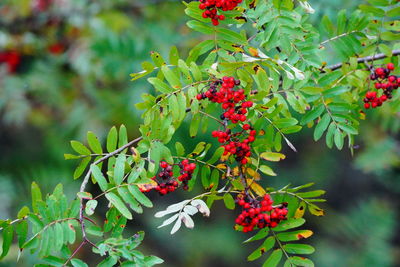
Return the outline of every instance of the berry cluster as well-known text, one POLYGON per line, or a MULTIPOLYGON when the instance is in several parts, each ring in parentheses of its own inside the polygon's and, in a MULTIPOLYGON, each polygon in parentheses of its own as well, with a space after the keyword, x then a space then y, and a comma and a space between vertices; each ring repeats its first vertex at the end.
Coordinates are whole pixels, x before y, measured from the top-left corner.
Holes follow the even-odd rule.
MULTIPOLYGON (((188 181, 191 180, 193 172, 196 168, 196 163, 191 163, 186 159, 179 163, 180 164, 175 164, 171 165, 164 161, 159 164, 162 169, 158 176, 161 180, 161 182, 157 180, 157 175, 152 178, 158 185, 153 188, 161 195, 165 195, 171 192, 173 192, 178 188, 180 184, 177 180, 179 180, 183 185, 183 189, 186 190, 188 189, 188 181), (180 175, 175 179, 173 172, 173 165, 178 165, 180 169, 180 175)), ((150 189, 146 190, 147 193, 150 189)))
MULTIPOLYGON (((208 99, 212 102, 221 104, 221 106, 224 111, 224 113, 219 117, 226 122, 230 121, 235 124, 242 122, 246 122, 247 118, 248 108, 253 106, 253 101, 246 101, 246 96, 243 89, 235 89, 235 86, 240 85, 240 81, 236 80, 232 77, 223 77, 223 79, 214 81, 210 83, 209 88, 206 92, 197 95, 198 100, 208 99)), ((241 164, 247 164, 248 159, 251 155, 251 149, 250 144, 255 141, 256 132, 249 123, 245 123, 242 127, 241 131, 234 133, 226 126, 224 130, 214 131, 212 132, 212 136, 218 139, 224 149, 224 155, 233 155, 235 160, 241 164)))
POLYGON ((203 18, 211 18, 213 25, 217 26, 219 24, 219 20, 224 20, 225 16, 221 14, 219 16, 217 10, 227 11, 232 10, 240 3, 243 1, 241 0, 200 0, 199 9, 204 10, 202 14, 203 18))
POLYGON ((382 89, 382 93, 379 97, 377 91, 368 91, 363 99, 364 103, 364 107, 367 109, 371 107, 375 108, 382 105, 385 101, 392 98, 392 92, 397 89, 400 85, 400 77, 395 76, 390 74, 395 68, 393 63, 389 63, 385 68, 379 68, 375 69, 374 73, 370 75, 370 80, 376 81, 374 87, 378 90, 382 89))
POLYGON ((265 194, 261 201, 253 198, 248 195, 245 196, 236 200, 239 205, 242 206, 242 210, 241 214, 237 217, 235 221, 237 225, 243 226, 242 232, 250 232, 256 228, 261 229, 267 227, 276 227, 282 220, 286 220, 288 218, 286 216, 288 212, 287 207, 287 203, 283 203, 277 207, 272 206, 273 202, 269 195, 265 194))
POLYGON ((7 69, 9 73, 13 73, 16 72, 17 69, 21 62, 21 56, 18 52, 14 51, 3 51, 5 52, 0 52, 0 64, 4 63, 7 65, 7 69))

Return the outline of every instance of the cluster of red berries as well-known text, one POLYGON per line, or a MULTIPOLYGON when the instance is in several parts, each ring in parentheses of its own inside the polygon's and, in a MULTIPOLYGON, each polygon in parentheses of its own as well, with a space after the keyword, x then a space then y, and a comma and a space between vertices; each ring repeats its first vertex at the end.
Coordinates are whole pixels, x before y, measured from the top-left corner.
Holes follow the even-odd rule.
POLYGON ((0 52, 0 64, 4 63, 7 65, 7 69, 9 73, 13 73, 16 72, 17 69, 21 62, 21 56, 18 52, 14 51, 3 51, 5 52, 0 52))
MULTIPOLYGON (((165 195, 171 192, 173 192, 178 188, 180 184, 177 180, 179 180, 183 186, 183 189, 186 190, 188 189, 188 181, 191 180, 193 172, 196 168, 196 163, 191 163, 186 159, 181 162, 177 164, 181 170, 180 171, 180 175, 175 179, 173 172, 173 165, 176 164, 171 165, 164 161, 159 164, 162 169, 158 176, 161 180, 161 182, 157 180, 157 176, 153 177, 152 179, 157 182, 157 186, 153 189, 160 193, 160 195, 165 195)), ((145 191, 150 191, 150 189, 145 191)))
POLYGON ((251 231, 256 228, 261 229, 267 227, 275 228, 282 220, 286 220, 288 218, 286 216, 288 212, 287 203, 283 203, 277 207, 273 207, 273 202, 269 195, 267 194, 260 200, 255 199, 247 195, 244 197, 239 198, 235 201, 242 207, 242 211, 240 215, 236 218, 235 223, 238 225, 243 226, 242 231, 246 233, 251 231))
POLYGON ((367 109, 371 107, 375 108, 382 105, 385 101, 392 98, 392 92, 397 89, 400 85, 400 77, 395 76, 390 74, 395 68, 393 63, 389 63, 385 68, 379 68, 375 69, 374 73, 370 75, 370 80, 376 81, 374 87, 378 90, 382 89, 382 93, 379 97, 377 91, 368 91, 364 99, 363 98, 364 103, 364 107, 367 109))
MULTIPOLYGON (((223 77, 222 79, 211 82, 207 91, 196 96, 198 100, 208 99, 212 102, 221 104, 221 106, 224 111, 224 113, 219 117, 226 122, 230 121, 235 124, 239 122, 245 122, 247 119, 248 108, 253 106, 253 101, 246 101, 246 96, 243 89, 235 89, 235 86, 240 85, 240 80, 236 80, 232 77, 223 77)), ((242 130, 236 133, 232 133, 231 129, 225 127, 225 129, 220 131, 213 131, 211 136, 218 138, 218 142, 220 142, 224 148, 224 155, 233 155, 236 161, 246 165, 251 154, 251 150, 250 143, 254 142, 257 132, 253 129, 249 123, 245 123, 242 127, 242 130)))
POLYGON ((203 18, 211 18, 213 25, 217 26, 218 25, 220 20, 224 20, 225 16, 221 14, 218 14, 218 9, 224 11, 226 11, 233 10, 236 6, 242 2, 242 0, 200 0, 199 9, 204 10, 202 14, 203 18))

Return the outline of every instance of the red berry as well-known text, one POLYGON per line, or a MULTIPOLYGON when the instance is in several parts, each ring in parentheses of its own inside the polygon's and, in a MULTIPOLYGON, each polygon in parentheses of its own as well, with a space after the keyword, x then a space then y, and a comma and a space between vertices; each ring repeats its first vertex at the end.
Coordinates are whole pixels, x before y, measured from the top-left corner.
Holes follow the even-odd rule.
POLYGON ((160 167, 163 168, 167 168, 168 167, 168 163, 163 161, 163 162, 160 163, 160 167))
POLYGON ((388 63, 387 65, 387 69, 391 70, 391 71, 395 69, 395 67, 393 63, 388 63))

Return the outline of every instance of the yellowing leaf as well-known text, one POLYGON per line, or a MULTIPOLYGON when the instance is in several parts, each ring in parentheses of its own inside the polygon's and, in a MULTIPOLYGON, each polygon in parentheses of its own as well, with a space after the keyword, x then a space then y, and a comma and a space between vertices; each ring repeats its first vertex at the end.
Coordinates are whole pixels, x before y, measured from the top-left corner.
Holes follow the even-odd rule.
POLYGON ((303 230, 299 233, 297 233, 297 237, 299 241, 300 240, 303 239, 308 238, 313 235, 313 232, 310 230, 303 230))
POLYGON ((220 159, 223 163, 224 162, 227 161, 230 156, 230 153, 226 154, 228 155, 222 155, 220 159))
POLYGON ((308 207, 309 211, 312 215, 319 216, 324 216, 325 214, 324 210, 314 205, 309 205, 308 207))
POLYGON ((150 182, 145 184, 137 184, 138 188, 142 191, 145 192, 153 189, 157 186, 157 182, 153 181, 150 182))
POLYGON ((254 57, 258 57, 259 56, 258 51, 258 49, 251 47, 249 49, 249 53, 254 57))
POLYGON ((255 180, 257 181, 260 180, 260 174, 252 169, 253 168, 247 168, 246 171, 249 175, 250 176, 255 180))
POLYGON ((240 172, 239 171, 239 167, 237 166, 233 168, 232 173, 233 176, 239 176, 240 172))
POLYGON ((134 147, 131 147, 132 157, 135 162, 139 162, 140 160, 140 154, 138 150, 134 147))
POLYGON ((266 193, 265 189, 262 186, 255 182, 251 179, 247 179, 247 183, 250 184, 250 188, 258 195, 260 196, 264 196, 266 193))
POLYGON ((220 169, 227 169, 227 168, 226 164, 219 164, 215 166, 217 167, 215 168, 220 169))
POLYGON ((302 218, 304 215, 306 208, 306 204, 303 202, 301 202, 298 208, 295 213, 294 218, 302 218))
POLYGON ((263 152, 265 153, 261 153, 260 157, 265 160, 270 161, 272 161, 277 162, 286 158, 286 156, 285 155, 281 153, 269 152, 263 152))

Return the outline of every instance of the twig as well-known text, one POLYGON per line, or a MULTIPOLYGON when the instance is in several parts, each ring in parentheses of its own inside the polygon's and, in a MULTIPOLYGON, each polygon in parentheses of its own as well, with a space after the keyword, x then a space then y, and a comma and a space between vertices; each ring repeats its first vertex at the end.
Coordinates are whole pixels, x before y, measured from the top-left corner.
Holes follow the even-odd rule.
POLYGON ((336 36, 326 40, 320 43, 320 45, 323 45, 331 41, 333 41, 340 38, 348 35, 352 33, 359 32, 356 30, 352 30, 354 31, 347 32, 336 36))
MULTIPOLYGON (((362 63, 377 60, 382 59, 387 57, 388 56, 382 53, 381 54, 377 54, 373 56, 369 56, 356 59, 358 63, 362 63)), ((333 71, 338 69, 342 67, 343 63, 339 63, 326 67, 326 69, 329 69, 333 71)), ((393 50, 392 52, 392 56, 395 56, 400 55, 400 49, 396 50, 393 50)))
POLYGON ((83 240, 79 246, 74 250, 70 257, 66 260, 62 266, 65 267, 63 266, 67 266, 67 265, 72 259, 81 248, 86 244, 87 240, 85 240, 87 239, 83 240))

